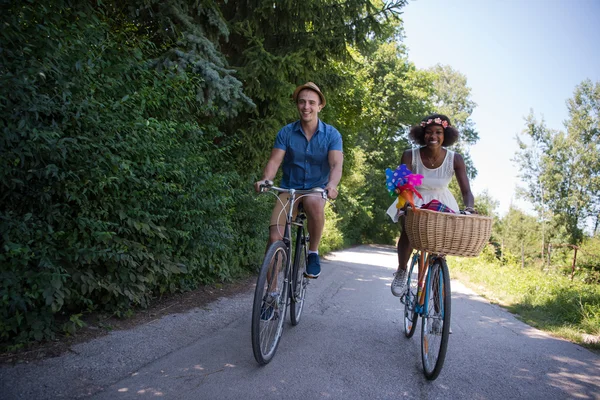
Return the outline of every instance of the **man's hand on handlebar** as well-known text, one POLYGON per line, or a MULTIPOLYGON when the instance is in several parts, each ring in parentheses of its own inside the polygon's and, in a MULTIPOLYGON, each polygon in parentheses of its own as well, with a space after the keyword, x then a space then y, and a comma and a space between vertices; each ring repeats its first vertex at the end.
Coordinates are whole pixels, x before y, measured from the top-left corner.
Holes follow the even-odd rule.
POLYGON ((255 190, 257 193, 261 193, 262 192, 264 188, 269 187, 273 185, 273 181, 266 179, 258 181, 254 184, 255 190))
POLYGON ((332 200, 336 198, 338 195, 338 191, 336 186, 328 186, 330 185, 326 186, 324 190, 327 192, 327 197, 332 200))

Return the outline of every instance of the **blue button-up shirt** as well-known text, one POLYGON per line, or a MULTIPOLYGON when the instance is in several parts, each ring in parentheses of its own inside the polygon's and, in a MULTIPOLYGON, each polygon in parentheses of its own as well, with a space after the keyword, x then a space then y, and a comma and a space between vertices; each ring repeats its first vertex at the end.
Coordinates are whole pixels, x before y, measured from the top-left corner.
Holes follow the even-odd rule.
POLYGON ((324 188, 329 181, 330 167, 328 160, 328 151, 342 151, 342 137, 337 129, 320 121, 317 130, 309 142, 302 129, 300 120, 283 127, 278 133, 273 147, 286 151, 282 167, 283 176, 280 186, 284 188, 307 189, 318 187, 324 188))

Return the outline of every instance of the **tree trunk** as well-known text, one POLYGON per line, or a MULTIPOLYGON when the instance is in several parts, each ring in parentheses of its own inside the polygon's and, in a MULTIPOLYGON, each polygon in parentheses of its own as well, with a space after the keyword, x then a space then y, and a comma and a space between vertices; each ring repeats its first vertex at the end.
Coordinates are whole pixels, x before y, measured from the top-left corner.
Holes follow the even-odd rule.
POLYGON ((521 244, 521 255, 522 263, 521 267, 524 268, 525 264, 524 255, 524 241, 522 241, 521 244))
POLYGON ((541 256, 542 266, 544 265, 544 261, 545 259, 544 255, 545 243, 545 225, 543 221, 542 222, 542 241, 541 252, 541 256))

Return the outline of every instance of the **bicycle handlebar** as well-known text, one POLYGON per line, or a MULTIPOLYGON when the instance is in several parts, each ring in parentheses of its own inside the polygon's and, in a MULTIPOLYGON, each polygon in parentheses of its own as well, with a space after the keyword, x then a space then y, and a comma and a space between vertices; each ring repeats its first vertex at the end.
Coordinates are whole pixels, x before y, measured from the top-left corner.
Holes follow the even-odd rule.
MULTIPOLYGON (((467 207, 464 209, 459 211, 457 214, 462 215, 478 215, 478 213, 471 207, 467 207), (467 211, 470 210, 472 211, 467 211)), ((409 203, 405 206, 408 208, 412 208, 409 203)), ((419 210, 421 208, 415 207, 415 209, 419 210)))
POLYGON ((319 193, 323 198, 327 200, 327 191, 321 188, 303 189, 287 189, 274 186, 272 181, 265 181, 265 183, 260 185, 260 191, 261 193, 265 192, 269 190, 273 190, 282 193, 294 193, 300 195, 305 195, 315 193, 319 193))

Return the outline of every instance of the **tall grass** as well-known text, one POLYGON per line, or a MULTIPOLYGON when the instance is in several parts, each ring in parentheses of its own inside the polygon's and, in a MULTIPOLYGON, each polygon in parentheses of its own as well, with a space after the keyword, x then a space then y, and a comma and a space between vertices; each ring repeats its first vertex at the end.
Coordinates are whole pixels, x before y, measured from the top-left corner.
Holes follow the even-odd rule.
POLYGON ((487 249, 477 258, 456 258, 449 260, 452 276, 458 279, 491 300, 496 301, 530 325, 595 350, 600 350, 600 284, 587 284, 576 278, 571 281, 569 276, 559 269, 542 270, 535 267, 524 267, 512 264, 503 265, 494 256, 491 249, 487 249))

